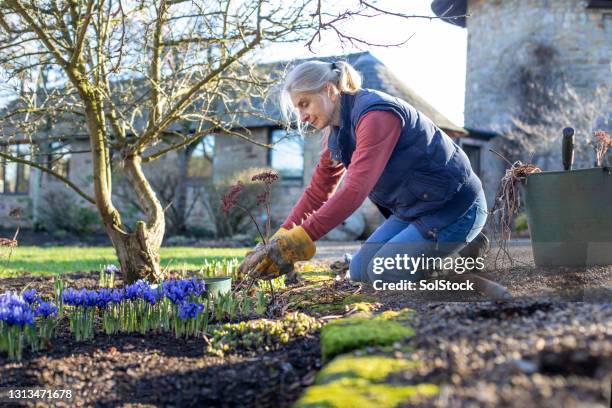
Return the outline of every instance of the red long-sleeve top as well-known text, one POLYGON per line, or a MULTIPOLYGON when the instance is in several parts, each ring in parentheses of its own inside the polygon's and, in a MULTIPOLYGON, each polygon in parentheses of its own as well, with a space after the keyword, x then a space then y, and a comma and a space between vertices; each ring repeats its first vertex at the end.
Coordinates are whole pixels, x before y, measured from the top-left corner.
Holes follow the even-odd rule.
POLYGON ((367 113, 361 118, 356 128, 356 148, 352 156, 350 166, 347 171, 341 163, 333 161, 329 149, 323 152, 315 169, 310 183, 281 227, 288 229, 300 224, 314 242, 341 223, 355 211, 363 202, 378 180, 384 169, 399 138, 401 130, 401 120, 395 113, 374 110, 367 113), (337 187, 346 172, 346 177, 342 187, 335 193, 337 187))

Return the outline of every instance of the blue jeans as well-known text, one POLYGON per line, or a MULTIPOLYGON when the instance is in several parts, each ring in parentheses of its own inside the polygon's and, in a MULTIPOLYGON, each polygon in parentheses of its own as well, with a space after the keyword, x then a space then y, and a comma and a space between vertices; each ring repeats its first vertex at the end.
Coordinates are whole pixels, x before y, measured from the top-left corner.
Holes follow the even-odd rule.
POLYGON ((428 237, 423 237, 416 227, 410 223, 392 215, 382 224, 372 234, 352 258, 349 269, 350 278, 355 281, 372 282, 376 280, 382 280, 386 282, 397 282, 401 280, 410 280, 414 281, 422 279, 424 270, 412 271, 404 263, 402 268, 398 269, 391 267, 381 272, 380 260, 387 258, 408 257, 412 258, 423 257, 445 257, 460 250, 480 233, 486 223, 487 215, 487 208, 486 199, 482 190, 479 196, 465 214, 459 218, 455 222, 440 230, 435 239, 428 237))

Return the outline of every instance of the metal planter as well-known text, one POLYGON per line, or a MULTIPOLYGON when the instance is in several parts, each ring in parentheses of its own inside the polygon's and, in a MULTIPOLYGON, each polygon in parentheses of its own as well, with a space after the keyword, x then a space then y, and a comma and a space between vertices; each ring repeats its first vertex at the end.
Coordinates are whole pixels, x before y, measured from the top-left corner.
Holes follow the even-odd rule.
POLYGON ((204 278, 205 284, 206 293, 209 295, 218 296, 219 294, 223 294, 227 293, 231 291, 231 277, 227 276, 228 277, 216 277, 204 278))
POLYGON ((522 184, 535 263, 539 266, 577 266, 608 265, 612 264, 612 167, 597 168, 536 173, 529 175, 522 184))

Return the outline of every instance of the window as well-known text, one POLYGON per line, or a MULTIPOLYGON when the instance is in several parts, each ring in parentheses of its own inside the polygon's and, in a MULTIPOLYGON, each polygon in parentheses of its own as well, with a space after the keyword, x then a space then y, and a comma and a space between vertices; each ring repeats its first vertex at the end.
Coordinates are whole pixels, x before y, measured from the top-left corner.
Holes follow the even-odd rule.
POLYGON ((190 157, 187 172, 187 176, 190 178, 211 178, 213 170, 213 161, 215 142, 215 138, 213 134, 202 138, 193 151, 190 157))
MULTIPOLYGON (((47 164, 48 168, 52 170, 62 176, 68 178, 69 176, 71 154, 70 151, 70 145, 60 142, 55 141, 50 144, 50 153, 48 156, 48 162, 47 164)), ((48 175, 50 180, 58 180, 51 175, 48 175)))
POLYGON ((480 178, 481 175, 481 149, 479 146, 469 145, 464 145, 461 146, 464 151, 468 157, 473 170, 480 178))
MULTIPOLYGON (((30 167, 21 163, 18 163, 2 158, 0 160, 0 194, 27 194, 29 190, 29 185, 30 167)), ((30 160, 30 146, 26 144, 21 144, 2 148, 6 153, 14 157, 22 158, 26 160, 30 160)))
POLYGON ((278 172, 283 180, 302 180, 304 167, 304 142, 303 138, 298 132, 293 130, 288 132, 284 129, 275 129, 271 131, 270 143, 274 146, 269 151, 269 166, 278 172))

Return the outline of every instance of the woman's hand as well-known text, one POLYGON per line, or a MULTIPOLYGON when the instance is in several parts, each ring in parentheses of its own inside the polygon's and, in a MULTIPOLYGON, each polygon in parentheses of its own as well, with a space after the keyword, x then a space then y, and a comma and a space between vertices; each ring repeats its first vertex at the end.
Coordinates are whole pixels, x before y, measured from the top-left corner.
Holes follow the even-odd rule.
MULTIPOLYGON (((239 265, 238 270, 238 276, 242 278, 247 276, 263 259, 269 251, 264 243, 258 243, 254 248, 245 255, 243 262, 239 265)), ((282 227, 272 235, 271 240, 284 234, 290 231, 282 227)))
POLYGON ((300 225, 288 231, 276 234, 269 244, 265 245, 260 244, 252 251, 247 254, 244 261, 239 268, 239 273, 243 272, 247 273, 251 272, 255 278, 268 280, 281 276, 290 272, 294 269, 294 262, 312 259, 316 251, 315 245, 306 232, 300 225))
POLYGON ((237 276, 242 279, 248 276, 251 270, 253 270, 254 266, 258 264, 264 256, 265 246, 263 243, 258 243, 251 251, 247 252, 244 259, 238 268, 237 272, 237 276))

